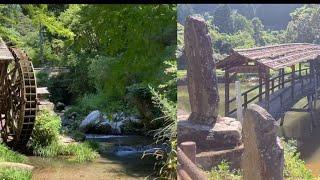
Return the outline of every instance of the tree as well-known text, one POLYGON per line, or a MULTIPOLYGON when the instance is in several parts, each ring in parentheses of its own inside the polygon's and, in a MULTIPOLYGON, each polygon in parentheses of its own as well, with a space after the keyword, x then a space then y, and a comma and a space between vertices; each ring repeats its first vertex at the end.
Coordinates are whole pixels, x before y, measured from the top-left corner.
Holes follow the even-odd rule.
POLYGON ((253 37, 255 41, 256 45, 265 45, 265 43, 262 37, 262 32, 264 27, 260 19, 256 17, 252 19, 253 31, 253 37))
POLYGON ((215 11, 214 14, 214 23, 218 28, 219 32, 224 33, 232 33, 233 31, 232 22, 231 13, 231 9, 229 5, 225 4, 223 5, 219 5, 215 11))
POLYGON ((319 42, 319 32, 320 27, 319 20, 320 17, 319 12, 319 5, 305 5, 302 7, 297 9, 292 13, 290 14, 292 19, 289 23, 287 27, 287 38, 292 42, 306 42, 308 43, 319 42))
POLYGON ((243 31, 250 32, 248 33, 253 34, 253 27, 251 21, 250 21, 245 17, 238 13, 234 13, 232 14, 233 26, 233 32, 243 31))

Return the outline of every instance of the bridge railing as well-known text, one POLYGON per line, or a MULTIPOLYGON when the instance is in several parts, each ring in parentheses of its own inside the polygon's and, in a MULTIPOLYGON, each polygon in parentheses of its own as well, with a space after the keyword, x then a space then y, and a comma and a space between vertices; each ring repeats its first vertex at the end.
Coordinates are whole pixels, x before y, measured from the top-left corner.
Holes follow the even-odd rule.
POLYGON ((179 147, 177 148, 178 166, 177 170, 178 180, 191 180, 195 179, 200 180, 207 180, 208 178, 204 172, 199 168, 197 167, 196 162, 196 143, 194 142, 184 142, 180 144, 181 148, 179 147))
MULTIPOLYGON (((243 102, 242 107, 247 108, 248 103, 256 102, 261 100, 264 98, 268 101, 270 100, 265 98, 269 98, 269 93, 273 93, 277 90, 278 90, 291 86, 294 88, 294 83, 300 81, 301 83, 302 88, 303 90, 304 83, 303 79, 308 78, 313 78, 310 74, 310 68, 305 68, 303 69, 299 69, 293 72, 285 73, 283 73, 277 76, 272 77, 266 81, 247 90, 241 93, 242 101, 243 102), (270 83, 268 85, 269 88, 266 88, 266 83, 270 83), (261 92, 257 92, 261 87, 261 92), (265 95, 268 93, 268 96, 265 95)), ((235 108, 230 109, 226 114, 226 116, 230 115, 236 112, 238 107, 234 106, 233 107, 235 108)), ((231 104, 236 102, 236 97, 235 97, 224 103, 229 103, 229 108, 231 104)), ((292 96, 293 94, 293 89, 292 91, 292 96)))

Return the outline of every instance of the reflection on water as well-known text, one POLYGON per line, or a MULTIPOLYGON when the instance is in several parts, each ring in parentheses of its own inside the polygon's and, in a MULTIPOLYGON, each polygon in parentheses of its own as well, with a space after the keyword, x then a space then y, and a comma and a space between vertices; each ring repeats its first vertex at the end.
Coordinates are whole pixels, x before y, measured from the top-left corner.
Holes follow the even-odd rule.
POLYGON ((131 153, 121 156, 117 156, 115 149, 126 147, 129 147, 135 150, 143 148, 143 150, 151 147, 147 146, 143 146, 152 143, 152 139, 140 136, 110 136, 102 137, 90 136, 92 140, 99 142, 100 146, 100 153, 101 157, 92 162, 79 164, 67 161, 65 157, 47 158, 43 158, 35 156, 30 156, 28 163, 36 167, 33 173, 33 179, 38 180, 54 180, 59 179, 72 180, 76 180, 80 179, 87 180, 124 179, 145 179, 145 177, 153 173, 153 166, 156 160, 151 156, 141 159, 142 153, 141 151, 135 151, 138 153, 131 153))
MULTIPOLYGON (((295 112, 287 112, 285 118, 284 126, 280 128, 279 134, 287 138, 292 138, 298 140, 298 144, 299 150, 301 154, 301 158, 305 161, 307 166, 311 169, 314 175, 320 175, 320 126, 314 127, 312 128, 311 124, 312 124, 311 116, 309 113, 295 112)), ((320 104, 318 101, 317 106, 317 112, 315 113, 315 117, 316 121, 320 124, 320 104)), ((307 102, 306 97, 297 103, 294 107, 300 107, 307 102)))

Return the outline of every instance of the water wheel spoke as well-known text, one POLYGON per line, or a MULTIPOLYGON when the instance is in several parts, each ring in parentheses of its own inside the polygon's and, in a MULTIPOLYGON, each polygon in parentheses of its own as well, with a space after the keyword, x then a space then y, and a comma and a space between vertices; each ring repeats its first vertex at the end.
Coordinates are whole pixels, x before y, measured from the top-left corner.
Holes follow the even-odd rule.
POLYGON ((15 48, 11 48, 10 50, 15 60, 10 62, 0 69, 1 74, 0 81, 0 105, 0 126, 1 130, 0 134, 3 141, 11 145, 26 145, 30 135, 30 130, 26 135, 23 128, 27 128, 29 128, 25 130, 29 130, 33 128, 33 123, 34 119, 26 118, 23 116, 27 113, 36 113, 32 111, 34 111, 38 108, 36 103, 26 103, 27 99, 29 101, 37 98, 34 94, 36 91, 36 85, 30 86, 30 79, 35 80, 35 76, 33 68, 32 62, 28 60, 27 56, 19 50, 15 48), (28 127, 23 126, 24 121, 26 121, 30 124, 28 127), (26 109, 26 105, 28 105, 28 109, 26 109))

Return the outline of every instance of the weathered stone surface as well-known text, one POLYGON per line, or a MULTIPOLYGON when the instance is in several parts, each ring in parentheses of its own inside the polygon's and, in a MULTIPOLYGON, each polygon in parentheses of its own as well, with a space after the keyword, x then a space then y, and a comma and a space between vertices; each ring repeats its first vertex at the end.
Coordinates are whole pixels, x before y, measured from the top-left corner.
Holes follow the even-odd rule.
POLYGON ((199 164, 204 170, 209 171, 214 167, 215 167, 220 164, 223 160, 228 162, 231 164, 229 164, 231 169, 240 169, 241 159, 244 150, 244 146, 243 145, 230 149, 229 149, 214 151, 215 150, 202 152, 198 154, 197 153, 196 160, 197 164, 199 164))
POLYGON ((242 168, 244 172, 244 179, 249 180, 282 180, 283 178, 284 154, 283 149, 281 146, 280 141, 276 134, 276 126, 274 118, 265 110, 259 106, 252 104, 246 109, 245 114, 243 125, 243 132, 244 150, 242 162, 242 168))
POLYGON ((12 168, 16 169, 25 170, 32 171, 34 168, 34 166, 26 164, 21 163, 9 162, 0 162, 0 169, 7 168, 12 168))
POLYGON ((217 83, 217 79, 215 71, 215 62, 213 58, 213 53, 211 40, 207 26, 203 18, 190 16, 188 18, 187 16, 184 32, 185 52, 187 64, 187 73, 188 89, 191 108, 191 114, 188 120, 203 124, 208 124, 212 125, 216 121, 218 114, 218 107, 219 97, 217 83))
POLYGON ((103 115, 100 111, 96 110, 97 111, 92 111, 81 123, 79 127, 80 131, 85 132, 86 132, 94 127, 101 122, 106 121, 106 120, 103 116, 103 115))
POLYGON ((183 121, 178 121, 178 143, 186 141, 195 141, 199 151, 207 151, 207 150, 232 148, 241 144, 241 135, 242 127, 240 122, 232 118, 224 117, 219 117, 216 123, 212 125, 199 124, 195 122, 182 120, 183 121))

